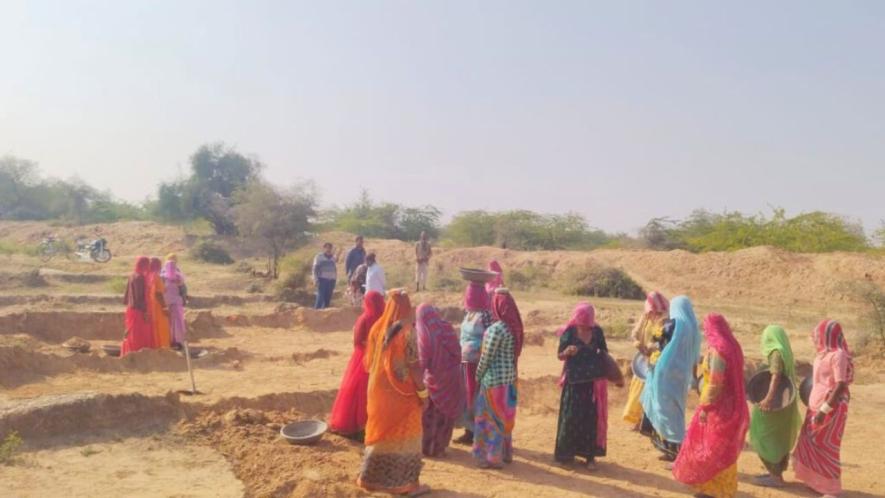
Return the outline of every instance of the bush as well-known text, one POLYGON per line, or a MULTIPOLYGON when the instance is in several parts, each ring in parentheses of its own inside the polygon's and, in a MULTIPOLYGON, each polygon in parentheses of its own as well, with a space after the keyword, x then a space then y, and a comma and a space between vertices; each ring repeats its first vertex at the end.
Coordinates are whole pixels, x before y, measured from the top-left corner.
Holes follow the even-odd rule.
POLYGON ((589 227, 586 220, 579 214, 569 213, 562 215, 545 215, 523 210, 500 212, 472 211, 457 214, 445 229, 445 236, 457 245, 464 246, 495 246, 518 250, 560 250, 564 249, 587 250, 600 247, 610 242, 611 237, 601 231, 589 227))
POLYGON ((853 282, 847 282, 842 284, 841 288, 863 304, 865 309, 861 317, 867 326, 879 337, 882 346, 885 346, 885 289, 883 289, 870 279, 853 282))
POLYGON ((325 228, 356 234, 360 234, 370 238, 395 239, 406 241, 417 241, 422 231, 432 239, 439 235, 442 212, 434 206, 408 207, 390 203, 375 203, 364 190, 356 202, 343 208, 330 209, 323 214, 325 228))
POLYGON ((197 243, 190 251, 191 256, 197 260, 209 263, 225 265, 234 263, 233 259, 230 255, 221 245, 209 240, 204 240, 197 243))
POLYGON ((49 285, 47 281, 40 273, 39 269, 34 269, 22 275, 21 279, 22 283, 25 287, 44 287, 49 285))
POLYGON ((514 290, 523 291, 531 290, 537 288, 550 286, 550 278, 551 270, 541 265, 536 265, 530 261, 526 266, 516 269, 511 270, 505 273, 505 282, 508 287, 514 290))
POLYGON ((584 270, 580 270, 570 275, 568 281, 564 286, 564 291, 571 294, 582 296, 602 297, 640 300, 645 299, 646 293, 634 280, 621 269, 606 267, 592 267, 588 266, 584 270))
POLYGON ((0 464, 7 465, 12 465, 15 461, 15 455, 18 451, 23 443, 22 439, 17 432, 13 431, 6 436, 0 443, 0 464))

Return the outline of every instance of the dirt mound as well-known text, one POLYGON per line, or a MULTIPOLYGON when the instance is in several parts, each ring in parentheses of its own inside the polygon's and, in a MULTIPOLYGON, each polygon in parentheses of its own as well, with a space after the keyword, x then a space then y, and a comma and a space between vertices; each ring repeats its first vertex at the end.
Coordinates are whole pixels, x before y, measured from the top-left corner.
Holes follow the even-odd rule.
POLYGON ((115 256, 132 256, 143 253, 148 247, 153 254, 165 254, 171 252, 181 252, 187 249, 190 242, 182 227, 148 222, 130 221, 96 225, 72 226, 54 226, 41 222, 22 222, 2 221, 0 225, 0 239, 6 239, 27 247, 37 247, 46 235, 53 234, 70 243, 81 237, 88 238, 95 238, 96 227, 101 230, 101 236, 107 239, 111 250, 115 256))
MULTIPOLYGON (((38 381, 44 378, 82 371, 102 373, 127 372, 147 373, 161 371, 179 372, 186 371, 186 363, 180 353, 167 349, 149 349, 130 354, 123 358, 112 357, 94 350, 89 353, 72 353, 59 349, 57 354, 31 350, 18 346, 0 347, 0 371, 5 372, 0 378, 0 387, 11 388, 38 381)), ((234 347, 223 350, 210 350, 206 356, 193 360, 196 368, 219 367, 241 361, 250 356, 234 347)))
MULTIPOLYGON (((125 329, 123 312, 86 312, 64 311, 28 311, 21 313, 13 313, 0 316, 0 334, 27 334, 49 343, 61 343, 76 335, 88 340, 121 340, 125 329)), ((224 330, 210 311, 188 311, 186 315, 189 339, 194 340, 205 338, 226 336, 224 330)))
POLYGON ((211 446, 224 455, 233 466, 235 475, 246 485, 246 497, 265 496, 288 497, 340 496, 345 497, 366 495, 352 484, 361 459, 361 446, 357 443, 329 434, 313 446, 298 446, 288 444, 279 437, 279 430, 282 425, 305 417, 304 413, 295 409, 266 411, 242 409, 227 412, 209 411, 179 425, 178 432, 193 441, 211 446))
POLYGON ((292 354, 292 360, 296 363, 304 363, 316 359, 324 359, 341 354, 337 352, 321 348, 319 350, 303 353, 297 352, 292 354))
POLYGON ((0 434, 6 434, 15 429, 31 447, 45 439, 60 436, 81 435, 97 431, 124 428, 128 431, 145 430, 163 430, 182 417, 184 413, 177 395, 171 394, 164 397, 149 397, 138 394, 116 395, 86 393, 42 397, 8 403, 0 405, 0 434))
POLYGON ((294 311, 295 323, 307 329, 317 332, 326 332, 350 330, 361 312, 358 308, 349 308, 331 308, 322 310, 318 310, 307 308, 299 308, 294 311))

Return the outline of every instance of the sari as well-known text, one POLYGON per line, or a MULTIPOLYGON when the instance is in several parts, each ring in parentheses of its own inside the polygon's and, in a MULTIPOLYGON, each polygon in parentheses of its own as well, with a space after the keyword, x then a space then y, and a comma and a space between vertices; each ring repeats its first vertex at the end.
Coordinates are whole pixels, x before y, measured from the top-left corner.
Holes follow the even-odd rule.
POLYGON ((851 393, 846 389, 832 407, 832 411, 824 416, 824 420, 819 424, 815 423, 814 418, 840 381, 850 385, 854 378, 854 369, 852 357, 839 322, 824 319, 815 329, 814 338, 817 351, 813 367, 814 384, 809 399, 809 406, 792 459, 795 475, 809 487, 822 494, 836 495, 841 493, 841 468, 840 451, 842 438, 847 421, 848 407, 851 393))
POLYGON ((577 346, 578 352, 564 361, 563 370, 559 383, 562 387, 555 445, 554 458, 561 463, 569 463, 577 456, 586 458, 589 463, 606 454, 607 440, 607 380, 605 376, 605 356, 608 352, 603 330, 595 321, 595 308, 588 303, 579 303, 575 309, 569 322, 558 331, 559 339, 558 353, 562 353, 568 346, 577 346), (584 343, 578 335, 578 327, 588 327, 593 330, 590 343, 584 343))
POLYGON ((496 320, 486 331, 483 338, 482 351, 476 373, 479 389, 475 408, 473 454, 480 466, 498 468, 504 463, 512 463, 512 434, 515 424, 517 401, 515 346, 514 327, 521 327, 521 318, 514 299, 506 289, 500 288, 495 291, 493 313, 496 320))
POLYGON ((424 383, 429 392, 430 400, 422 415, 423 434, 422 439, 422 453, 427 456, 441 456, 449 445, 455 424, 463 409, 464 403, 464 390, 460 375, 461 351, 458 337, 450 323, 443 319, 436 308, 428 304, 422 304, 417 307, 416 321, 418 350, 421 365, 424 370, 424 383))
POLYGON ((372 326, 368 338, 364 364, 369 374, 368 389, 367 420, 365 432, 365 451, 357 484, 365 490, 401 494, 413 492, 420 487, 418 481, 422 464, 421 456, 422 420, 422 401, 418 396, 416 386, 410 375, 410 367, 418 362, 417 341, 409 319, 412 313, 408 296, 400 290, 393 290, 388 293, 389 299, 382 317, 372 326))
POLYGON ((704 388, 699 405, 691 421, 672 470, 673 476, 680 482, 691 485, 697 493, 718 498, 733 498, 737 492, 737 460, 743 448, 749 422, 749 414, 746 401, 743 373, 744 359, 742 350, 724 317, 719 314, 712 313, 704 320, 704 331, 707 341, 709 352, 704 362, 704 388))
POLYGON ((142 256, 137 258, 134 272, 129 276, 123 302, 126 306, 125 317, 125 335, 121 345, 121 357, 125 356, 130 353, 138 351, 142 349, 154 347, 153 331, 149 316, 147 297, 147 279, 150 269, 150 261, 148 257, 142 256))
MULTIPOLYGON (((472 436, 475 412, 474 407, 478 391, 476 376, 477 365, 480 359, 483 337, 486 330, 492 323, 492 317, 489 310, 490 301, 483 285, 475 282, 470 282, 465 293, 465 308, 466 312, 460 328, 461 362, 461 373, 465 389, 465 396, 466 400, 461 422, 467 432, 466 436, 472 436)), ((466 438, 462 437, 459 441, 466 442, 466 438)))
MULTIPOLYGON (((634 346, 640 351, 644 351, 646 358, 650 355, 654 345, 654 336, 660 333, 668 316, 669 308, 669 303, 663 295, 655 290, 647 294, 644 312, 632 335, 634 346)), ((633 375, 628 389, 627 398, 622 417, 624 421, 634 426, 638 425, 641 421, 643 416, 642 405, 640 400, 645 381, 633 375)))
MULTIPOLYGON (((797 397, 790 406, 777 411, 763 411, 757 405, 752 408, 750 428, 750 444, 758 454, 766 468, 771 474, 779 476, 786 470, 790 452, 794 446, 802 423, 797 397)), ((770 325, 763 332, 761 342, 763 356, 769 359, 769 368, 777 370, 777 365, 782 365, 782 371, 776 372, 785 376, 792 381, 794 386, 799 386, 796 375, 794 357, 788 337, 784 329, 775 325, 770 325)))
POLYGON ((165 287, 160 274, 162 263, 159 258, 151 258, 150 265, 150 272, 148 278, 148 307, 153 329, 154 346, 158 348, 170 348, 170 329, 168 313, 166 309, 164 297, 165 293, 165 287))
POLYGON ((690 300, 685 296, 677 296, 671 303, 670 316, 674 324, 673 335, 650 370, 640 398, 645 416, 653 430, 652 439, 656 446, 667 455, 674 458, 685 436, 685 410, 688 391, 693 381, 693 371, 700 353, 700 337, 696 318, 690 300))
POLYGON ((353 351, 342 378, 339 390, 332 408, 329 421, 329 427, 332 432, 348 436, 355 436, 364 430, 367 419, 367 399, 368 373, 364 366, 364 359, 366 343, 370 329, 381 316, 384 310, 384 297, 378 292, 369 292, 364 298, 364 310, 355 323, 353 333, 353 351))
POLYGON ((186 339, 186 327, 184 309, 185 303, 182 288, 185 284, 185 279, 183 274, 179 268, 176 261, 177 259, 174 254, 170 254, 167 259, 161 274, 164 281, 165 291, 164 297, 168 310, 171 341, 172 345, 181 345, 186 339))

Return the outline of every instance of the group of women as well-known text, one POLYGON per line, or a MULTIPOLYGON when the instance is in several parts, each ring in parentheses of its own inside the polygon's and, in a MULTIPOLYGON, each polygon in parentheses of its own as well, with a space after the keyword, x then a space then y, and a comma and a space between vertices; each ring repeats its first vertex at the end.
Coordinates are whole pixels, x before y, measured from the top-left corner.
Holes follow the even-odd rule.
MULTIPOLYGON (((785 408, 775 407, 774 392, 783 376, 798 386, 795 359, 784 328, 769 325, 762 333, 761 350, 773 379, 767 396, 749 412, 745 396, 744 354, 725 317, 711 312, 699 326, 691 301, 683 295, 670 302, 658 292, 648 294, 644 312, 633 331, 634 346, 646 357, 649 370, 644 380, 634 375, 622 418, 640 433, 649 436, 677 480, 688 485, 701 497, 734 497, 737 491, 737 462, 749 430, 751 444, 769 473, 755 479, 756 485, 780 487, 791 455, 796 477, 827 497, 840 493, 839 447, 846 419, 853 368, 850 352, 838 322, 824 321, 815 330, 813 337, 818 353, 814 363, 814 385, 804 423, 796 400, 785 408), (699 405, 686 427, 686 398, 692 386, 700 391, 699 405), (703 356, 701 329, 707 342, 703 356)), ((471 446, 474 459, 481 468, 500 468, 513 460, 512 438, 518 397, 518 360, 524 344, 524 329, 516 302, 504 285, 499 264, 489 264, 499 277, 488 283, 468 282, 464 300, 465 315, 458 332, 432 304, 421 304, 415 309, 404 290, 366 293, 363 312, 354 326, 354 349, 330 417, 331 431, 363 439, 366 448, 357 484, 368 490, 402 494, 422 494, 429 489, 418 483, 423 457, 443 457, 457 425, 465 430, 454 442, 471 446)), ((554 459, 567 466, 580 456, 589 469, 596 468, 595 458, 606 455, 609 356, 604 333, 596 320, 595 307, 581 302, 559 332, 558 357, 563 363, 554 459)))
POLYGON ((147 348, 163 348, 178 347, 185 339, 185 329, 184 309, 186 298, 186 290, 184 276, 177 264, 177 257, 174 253, 168 255, 164 264, 159 258, 143 256, 137 257, 134 270, 128 279, 124 299, 126 307, 125 318, 125 335, 121 345, 121 356, 147 348))
POLYGON ((768 326, 761 335, 761 353, 766 358, 772 379, 766 396, 749 412, 745 399, 744 354, 727 321, 722 315, 711 313, 705 319, 702 327, 707 346, 700 365, 703 377, 696 379, 701 342, 698 324, 690 300, 684 296, 675 297, 671 305, 660 293, 652 292, 647 297, 644 314, 635 326, 632 337, 637 350, 648 358, 649 371, 644 381, 635 376, 631 383, 622 419, 650 438, 661 453, 661 459, 671 462, 672 473, 677 480, 691 486, 699 497, 731 498, 737 493, 737 463, 749 429, 751 446, 758 454, 768 473, 755 478, 756 485, 772 487, 784 487, 783 473, 787 469, 791 454, 796 477, 812 489, 827 497, 837 496, 842 490, 839 450, 846 421, 849 398, 848 385, 853 381, 853 363, 841 326, 835 321, 825 320, 815 328, 812 337, 817 353, 813 366, 813 385, 804 422, 796 399, 784 407, 777 406, 774 397, 782 378, 787 377, 798 390, 795 360, 787 333, 779 326, 768 326), (686 396, 693 384, 700 387, 700 402, 686 429, 685 423, 686 396))

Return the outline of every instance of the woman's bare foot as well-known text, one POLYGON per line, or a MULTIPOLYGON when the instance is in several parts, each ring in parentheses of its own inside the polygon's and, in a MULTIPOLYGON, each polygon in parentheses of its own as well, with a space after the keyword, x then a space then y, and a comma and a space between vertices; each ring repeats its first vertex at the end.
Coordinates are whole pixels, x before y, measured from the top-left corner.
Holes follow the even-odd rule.
POLYGON ((407 494, 407 496, 412 497, 422 496, 430 493, 431 491, 430 487, 426 485, 419 485, 415 490, 407 494))

